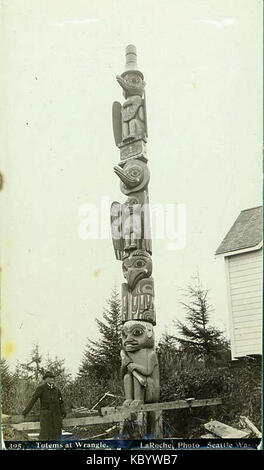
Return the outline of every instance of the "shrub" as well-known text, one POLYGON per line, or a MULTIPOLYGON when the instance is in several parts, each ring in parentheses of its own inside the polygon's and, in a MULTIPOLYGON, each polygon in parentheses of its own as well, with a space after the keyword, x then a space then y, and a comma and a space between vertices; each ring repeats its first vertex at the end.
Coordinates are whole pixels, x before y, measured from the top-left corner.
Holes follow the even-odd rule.
POLYGON ((201 399, 222 397, 222 405, 199 408, 187 409, 164 413, 164 418, 165 432, 167 436, 182 437, 199 437, 205 430, 200 425, 211 419, 215 419, 231 426, 240 427, 240 416, 245 414, 260 430, 261 426, 261 365, 258 360, 250 359, 245 359, 236 367, 232 363, 225 367, 206 367, 198 361, 193 358, 188 358, 176 364, 169 380, 165 383, 161 383, 161 401, 168 401, 192 397, 196 399, 201 399))

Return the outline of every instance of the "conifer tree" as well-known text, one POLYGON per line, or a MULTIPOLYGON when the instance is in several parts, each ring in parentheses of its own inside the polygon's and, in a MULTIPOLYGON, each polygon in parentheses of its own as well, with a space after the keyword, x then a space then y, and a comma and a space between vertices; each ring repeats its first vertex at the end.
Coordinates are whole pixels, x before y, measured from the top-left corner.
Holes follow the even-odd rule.
POLYGON ((36 381, 37 383, 41 378, 41 376, 44 370, 42 366, 42 356, 40 353, 38 344, 35 344, 32 349, 30 357, 30 361, 27 362, 19 365, 21 370, 20 372, 25 378, 29 378, 36 381))
POLYGON ((99 340, 96 341, 89 339, 88 344, 85 351, 84 356, 78 375, 79 377, 92 376, 98 379, 104 378, 106 380, 119 374, 120 364, 120 350, 121 346, 120 333, 121 326, 120 313, 121 304, 119 295, 116 288, 114 288, 110 298, 107 302, 107 306, 103 312, 103 321, 96 319, 100 336, 99 340))
POLYGON ((163 380, 167 381, 169 376, 174 368, 175 361, 179 354, 178 347, 176 340, 174 336, 165 331, 158 343, 157 348, 157 354, 159 362, 159 367, 160 371, 161 381, 163 380))
POLYGON ((179 321, 175 323, 181 336, 175 337, 180 344, 180 349, 185 352, 191 352, 198 358, 206 362, 223 358, 228 359, 230 354, 229 342, 224 338, 223 333, 217 328, 210 325, 210 316, 213 310, 208 299, 208 289, 204 288, 198 276, 196 276, 193 285, 189 285, 185 293, 186 302, 180 302, 186 312, 187 324, 179 321))
POLYGON ((5 358, 1 358, 1 379, 0 383, 1 387, 2 403, 2 411, 3 413, 7 413, 9 411, 11 403, 10 404, 10 400, 12 397, 12 392, 13 380, 12 373, 10 372, 8 364, 5 358))

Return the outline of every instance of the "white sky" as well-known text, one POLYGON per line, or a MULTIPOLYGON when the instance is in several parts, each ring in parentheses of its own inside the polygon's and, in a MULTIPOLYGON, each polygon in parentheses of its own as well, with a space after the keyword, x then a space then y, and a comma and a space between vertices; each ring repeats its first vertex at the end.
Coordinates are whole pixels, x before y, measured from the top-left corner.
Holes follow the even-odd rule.
POLYGON ((95 339, 97 335, 96 317, 100 317, 115 282, 118 286, 123 282, 121 263, 115 260, 111 240, 80 240, 77 227, 82 219, 78 214, 80 206, 87 203, 100 204, 100 198, 105 195, 111 201, 125 201, 112 168, 120 159, 112 134, 111 111, 112 101, 124 99, 114 76, 124 71, 125 47, 131 43, 137 46, 138 62, 146 81, 149 138, 148 152, 151 180, 149 188, 151 203, 181 203, 187 206, 187 244, 182 251, 168 251, 168 240, 153 240, 153 259, 157 317, 156 340, 166 330, 173 331, 173 319, 183 319, 178 288, 185 288, 197 270, 203 282, 210 290, 211 302, 215 309, 211 322, 222 329, 228 328, 227 303, 223 260, 215 260, 214 252, 242 209, 261 205, 262 154, 262 2, 254 0, 135 0, 131 2, 119 0, 22 0, 1 0, 1 43, 0 48, 2 69, 0 82, 2 123, 1 130, 2 167, 6 183, 1 196, 2 226, 2 348, 13 344, 13 352, 7 356, 11 364, 28 359, 33 343, 39 342, 41 353, 65 358, 67 366, 74 374, 78 369, 88 338, 95 339))

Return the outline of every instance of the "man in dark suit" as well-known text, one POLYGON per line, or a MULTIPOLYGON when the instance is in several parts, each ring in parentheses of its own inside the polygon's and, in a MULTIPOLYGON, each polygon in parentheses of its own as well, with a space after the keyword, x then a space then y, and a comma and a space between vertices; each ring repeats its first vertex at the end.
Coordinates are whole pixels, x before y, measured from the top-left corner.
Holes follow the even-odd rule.
POLYGON ((40 400, 41 409, 40 410, 40 429, 39 440, 52 440, 56 441, 60 439, 62 428, 62 420, 66 415, 64 404, 61 392, 54 384, 55 376, 50 372, 44 373, 43 379, 44 383, 38 386, 35 392, 23 412, 23 416, 26 416, 30 411, 38 399, 40 400))

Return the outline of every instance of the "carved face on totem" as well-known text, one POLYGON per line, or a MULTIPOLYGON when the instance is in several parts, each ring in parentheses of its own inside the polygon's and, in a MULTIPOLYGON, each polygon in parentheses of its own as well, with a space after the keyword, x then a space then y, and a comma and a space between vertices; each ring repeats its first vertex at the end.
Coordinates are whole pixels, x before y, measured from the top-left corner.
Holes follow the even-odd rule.
POLYGON ((150 277, 152 273, 152 260, 150 255, 146 251, 140 250, 136 250, 131 253, 130 256, 126 256, 123 260, 122 268, 124 276, 127 281, 129 287, 131 291, 133 290, 139 281, 139 280, 150 277))
POLYGON ((116 166, 114 168, 114 172, 117 174, 121 181, 121 191, 126 195, 131 193, 145 189, 148 183, 149 183, 150 175, 149 169, 145 163, 139 160, 134 159, 129 161, 125 164, 123 168, 116 166))
POLYGON ((128 352, 132 352, 147 348, 154 348, 154 332, 152 324, 147 322, 130 320, 126 322, 123 326, 121 332, 123 349, 128 352))
POLYGON ((128 71, 119 76, 116 77, 118 82, 123 89, 123 93, 125 98, 128 98, 129 96, 133 96, 137 95, 142 97, 144 92, 145 84, 144 78, 142 73, 141 72, 133 71, 128 71))

